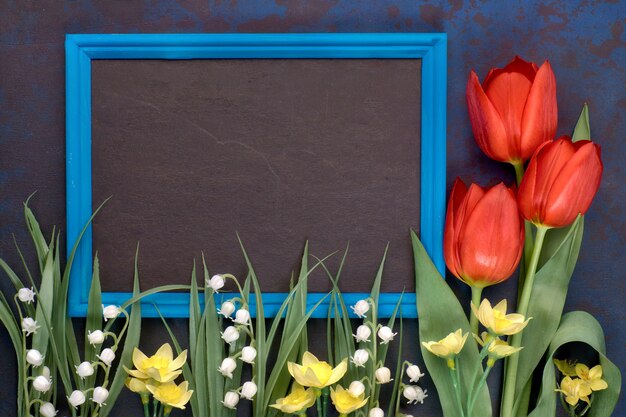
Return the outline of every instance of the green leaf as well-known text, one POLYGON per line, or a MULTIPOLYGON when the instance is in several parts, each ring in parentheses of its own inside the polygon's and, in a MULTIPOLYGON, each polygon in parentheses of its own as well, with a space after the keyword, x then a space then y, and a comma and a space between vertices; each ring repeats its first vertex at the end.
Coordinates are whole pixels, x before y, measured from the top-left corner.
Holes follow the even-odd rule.
POLYGON ((53 250, 48 250, 43 262, 43 266, 40 286, 36 292, 38 297, 35 318, 37 322, 41 327, 33 336, 32 343, 32 347, 38 350, 45 356, 47 352, 50 334, 49 327, 51 327, 50 321, 53 316, 53 309, 54 303, 60 301, 54 299, 54 254, 53 250))
MULTIPOLYGON (((470 326, 464 311, 454 294, 439 273, 429 257, 414 231, 411 231, 415 262, 417 308, 419 312, 419 330, 420 340, 424 342, 439 340, 460 328, 464 333, 470 333, 470 326)), ((455 392, 448 368, 444 359, 435 356, 421 346, 422 356, 437 390, 442 408, 444 417, 458 417, 459 413, 455 400, 455 392)), ((471 388, 478 384, 479 374, 477 368, 480 362, 477 348, 470 335, 463 349, 458 356, 460 364, 462 397, 466 397, 471 388)), ((488 390, 485 385, 481 390, 475 405, 472 416, 485 417, 492 415, 490 398, 488 390)))
POLYGON ((575 142, 581 140, 591 140, 590 125, 589 118, 588 105, 585 103, 582 110, 572 135, 572 141, 575 142))
MULTIPOLYGON (((552 339, 543 371, 542 383, 536 408, 530 413, 528 417, 543 417, 554 416, 556 411, 557 396, 555 392, 557 380, 553 360, 555 352, 562 346, 568 343, 579 342, 585 343, 598 352, 599 362, 603 369, 603 378, 608 384, 608 389, 593 393, 592 405, 587 415, 591 417, 610 417, 617 403, 621 387, 621 374, 619 368, 606 357, 605 340, 601 326, 594 317, 585 312, 575 311, 564 315, 558 329, 552 339)), ((586 364, 591 367, 596 364, 586 364)))
MULTIPOLYGON (((521 344, 524 348, 519 354, 519 363, 517 372, 515 398, 519 399, 520 392, 532 376, 534 370, 545 353, 554 334, 558 328, 565 301, 570 280, 577 260, 583 233, 584 219, 580 216, 568 229, 566 234, 563 230, 552 230, 547 233, 555 233, 547 238, 548 242, 547 251, 552 254, 549 258, 537 272, 534 281, 527 316, 532 318, 522 334, 522 340, 521 344)), ((514 410, 519 407, 516 402, 514 410)))
POLYGON ((99 274, 99 262, 97 252, 94 259, 92 279, 88 299, 87 313, 85 331, 85 342, 84 346, 85 358, 87 360, 95 360, 96 350, 95 346, 90 344, 88 338, 88 333, 97 330, 101 330, 102 326, 103 314, 102 306, 101 289, 99 274))

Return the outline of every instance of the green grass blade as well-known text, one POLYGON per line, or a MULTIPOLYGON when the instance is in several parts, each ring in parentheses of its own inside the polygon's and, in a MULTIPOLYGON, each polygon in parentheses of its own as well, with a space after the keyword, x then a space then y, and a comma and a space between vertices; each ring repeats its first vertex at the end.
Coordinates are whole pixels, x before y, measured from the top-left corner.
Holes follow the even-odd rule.
POLYGON ((96 252, 93 265, 93 271, 90 289, 88 299, 87 313, 84 340, 85 340, 84 344, 85 360, 95 360, 96 348, 88 342, 88 333, 97 330, 101 330, 103 321, 103 316, 100 279, 99 274, 99 260, 96 252))

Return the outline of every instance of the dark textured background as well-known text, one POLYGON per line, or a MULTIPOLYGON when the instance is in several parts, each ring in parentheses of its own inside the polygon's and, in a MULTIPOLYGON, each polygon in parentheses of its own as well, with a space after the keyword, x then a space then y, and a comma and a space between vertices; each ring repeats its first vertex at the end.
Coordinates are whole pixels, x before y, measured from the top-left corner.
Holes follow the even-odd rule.
MULTIPOLYGON (((624 87, 626 80, 625 4, 618 1, 528 1, 519 5, 507 2, 455 1, 314 0, 238 1, 99 1, 5 0, 0 5, 0 153, 2 160, 0 215, 0 256, 15 265, 17 260, 10 240, 13 232, 19 242, 26 243, 21 204, 34 189, 40 192, 32 205, 49 233, 52 224, 64 225, 65 194, 64 179, 64 63, 63 38, 65 33, 166 32, 447 32, 449 38, 448 103, 448 185, 457 176, 483 183, 495 182, 501 176, 512 182, 512 172, 482 155, 471 138, 464 97, 465 82, 470 69, 475 68, 482 77, 491 66, 506 64, 513 54, 538 62, 550 59, 557 77, 559 104, 559 134, 571 132, 583 101, 590 104, 593 136, 603 147, 605 170, 600 191, 587 217, 582 253, 571 287, 566 309, 586 309, 598 318, 606 331, 608 355, 624 370, 624 275, 622 268, 626 229, 622 216, 625 199, 623 187, 625 146, 622 135, 626 128, 624 87)), ((9 382, 16 369, 8 337, 0 337, 0 372, 9 382)), ((424 405, 406 411, 426 416, 438 416, 439 411, 432 384, 426 381, 430 396, 424 405)), ((15 393, 13 385, 5 384, 0 391, 0 414, 13 415, 15 393)), ((155 336, 143 338, 142 344, 148 352, 165 339, 158 323, 149 321, 145 326, 155 336)), ((513 282, 486 291, 487 296, 496 299, 513 288, 513 282)), ((419 361, 416 342, 414 338, 409 359, 419 361)), ((626 414, 623 397, 614 415, 626 414)), ((183 334, 184 322, 172 323, 178 333, 183 334)), ((466 296, 466 289, 452 281, 453 288, 466 296)), ((4 291, 11 290, 5 280, 0 285, 4 291)), ((124 399, 137 401, 127 394, 124 399)))

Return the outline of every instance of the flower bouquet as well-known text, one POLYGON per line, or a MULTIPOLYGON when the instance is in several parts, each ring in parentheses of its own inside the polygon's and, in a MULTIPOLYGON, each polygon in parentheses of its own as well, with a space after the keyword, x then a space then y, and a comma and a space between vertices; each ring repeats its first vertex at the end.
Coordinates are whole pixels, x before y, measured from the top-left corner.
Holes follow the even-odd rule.
POLYGON ((415 254, 417 305, 420 312, 419 330, 424 358, 438 391, 444 416, 481 417, 494 415, 486 381, 497 360, 505 359, 500 417, 554 417, 558 397, 569 416, 609 416, 616 404, 621 384, 620 371, 606 356, 603 333, 599 323, 586 312, 562 314, 568 287, 577 259, 583 232, 584 215, 598 189, 603 168, 598 145, 590 140, 588 109, 585 105, 572 136, 555 139, 557 124, 556 80, 547 60, 540 68, 517 57, 503 69, 492 69, 481 85, 476 74, 472 71, 467 87, 467 103, 476 142, 488 157, 513 166, 518 183, 509 187, 501 183, 487 189, 474 184, 468 188, 460 179, 456 180, 448 203, 444 240, 444 256, 450 273, 471 288, 471 303, 464 309, 436 270, 416 235, 412 235, 415 254), (494 304, 481 296, 485 288, 510 278, 519 266, 517 313, 507 313, 507 299, 494 304), (591 353, 586 359, 562 356, 567 345, 581 341, 591 353), (536 373, 542 383, 538 386, 533 378, 536 373))

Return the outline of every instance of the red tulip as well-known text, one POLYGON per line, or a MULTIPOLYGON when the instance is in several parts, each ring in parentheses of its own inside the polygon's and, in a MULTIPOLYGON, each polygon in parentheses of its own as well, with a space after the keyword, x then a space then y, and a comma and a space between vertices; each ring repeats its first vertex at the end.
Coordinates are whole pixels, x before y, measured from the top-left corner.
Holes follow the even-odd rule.
POLYGON ((471 286, 481 288, 498 283, 510 277, 515 270, 521 258, 524 239, 524 225, 519 213, 514 190, 501 183, 489 189, 485 190, 473 183, 468 190, 462 180, 456 179, 448 204, 444 237, 444 257, 449 270, 457 277, 471 286))
POLYGON ((491 69, 481 86, 476 73, 472 71, 468 82, 466 94, 471 124, 476 142, 486 155, 495 160, 517 164, 529 159, 537 148, 543 143, 555 137, 557 126, 557 106, 555 77, 548 60, 540 68, 516 56, 504 69, 491 69))
POLYGON ((582 141, 572 142, 569 137, 562 137, 557 140, 545 144, 536 151, 531 160, 521 183, 518 195, 519 208, 524 218, 536 224, 551 227, 562 227, 571 224, 579 214, 586 213, 599 187, 603 168, 600 155, 600 146, 589 141, 582 141))

